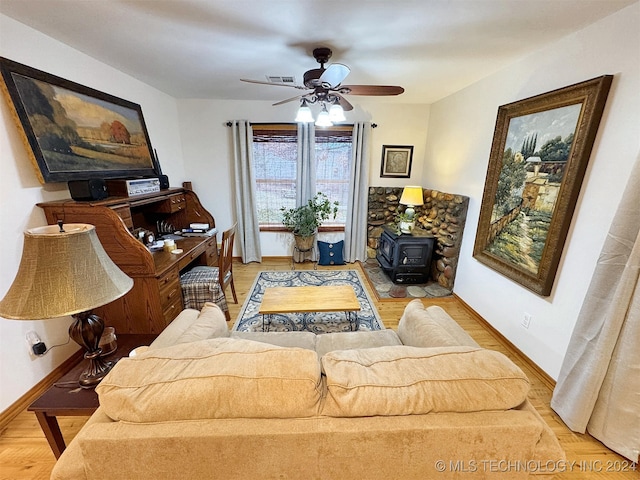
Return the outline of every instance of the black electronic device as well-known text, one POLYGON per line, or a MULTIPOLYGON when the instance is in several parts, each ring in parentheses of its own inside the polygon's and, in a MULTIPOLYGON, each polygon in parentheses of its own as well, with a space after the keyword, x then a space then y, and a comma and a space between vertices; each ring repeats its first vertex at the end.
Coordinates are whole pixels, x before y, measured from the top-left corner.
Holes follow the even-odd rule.
POLYGON ((75 200, 100 200, 108 197, 108 191, 105 179, 89 179, 87 180, 75 180, 67 182, 71 197, 75 200))
POLYGON ((168 176, 162 173, 162 169, 160 165, 156 149, 154 149, 154 157, 153 159, 154 163, 154 167, 157 173, 160 184, 160 189, 165 190, 169 188, 169 181, 168 176))
POLYGON ((169 180, 167 175, 159 175, 158 178, 160 182, 160 188, 161 190, 165 190, 169 188, 169 180))

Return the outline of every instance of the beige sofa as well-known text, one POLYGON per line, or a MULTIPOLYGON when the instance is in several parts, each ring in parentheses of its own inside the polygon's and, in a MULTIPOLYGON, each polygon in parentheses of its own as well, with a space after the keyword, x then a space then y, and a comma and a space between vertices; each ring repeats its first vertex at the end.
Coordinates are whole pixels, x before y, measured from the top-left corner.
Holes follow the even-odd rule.
POLYGON ((132 357, 121 360, 97 388, 101 405, 59 459, 50 478, 60 479, 372 479, 527 478, 531 475, 553 474, 562 464, 565 455, 551 430, 526 399, 529 383, 522 371, 502 354, 481 348, 439 307, 424 308, 419 299, 408 303, 397 331, 356 332, 316 335, 306 332, 229 334, 221 310, 209 303, 201 311, 186 310, 148 347, 141 347, 132 357))

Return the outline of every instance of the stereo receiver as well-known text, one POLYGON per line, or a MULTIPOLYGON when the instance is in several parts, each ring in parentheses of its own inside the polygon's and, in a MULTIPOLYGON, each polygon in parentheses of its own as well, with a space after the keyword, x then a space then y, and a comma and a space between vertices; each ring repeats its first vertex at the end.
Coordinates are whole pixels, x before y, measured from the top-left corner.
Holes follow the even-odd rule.
POLYGON ((160 180, 157 178, 144 178, 140 179, 120 180, 106 180, 109 195, 114 196, 131 196, 159 192, 160 190, 160 180))

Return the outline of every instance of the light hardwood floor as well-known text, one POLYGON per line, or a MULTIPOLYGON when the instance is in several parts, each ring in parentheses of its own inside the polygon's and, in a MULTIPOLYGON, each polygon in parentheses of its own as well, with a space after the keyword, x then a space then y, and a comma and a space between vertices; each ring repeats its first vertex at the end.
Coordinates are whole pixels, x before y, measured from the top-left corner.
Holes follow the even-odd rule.
MULTIPOLYGON (((519 353, 514 350, 497 335, 485 326, 482 320, 462 302, 455 298, 423 299, 425 305, 440 305, 482 346, 503 352, 521 367, 530 378, 532 387, 528 397, 558 437, 567 455, 566 471, 556 474, 555 479, 590 480, 601 479, 616 480, 640 478, 640 472, 628 470, 629 462, 608 449, 592 437, 571 432, 549 406, 552 388, 549 384, 549 380, 530 367, 519 353)), ((23 410, 0 434, 0 480, 48 480, 55 459, 33 413, 23 410)), ((246 264, 234 263, 234 275, 239 304, 229 303, 231 318, 235 319, 257 273, 262 270, 290 270, 290 259, 272 258, 259 263, 246 264)), ((375 294, 369 292, 386 326, 395 329, 408 300, 376 301, 375 294)), ((61 429, 68 444, 86 421, 86 417, 59 417, 61 429)), ((296 266, 296 269, 312 269, 311 262, 296 266)), ((359 268, 358 264, 332 268, 359 268)))

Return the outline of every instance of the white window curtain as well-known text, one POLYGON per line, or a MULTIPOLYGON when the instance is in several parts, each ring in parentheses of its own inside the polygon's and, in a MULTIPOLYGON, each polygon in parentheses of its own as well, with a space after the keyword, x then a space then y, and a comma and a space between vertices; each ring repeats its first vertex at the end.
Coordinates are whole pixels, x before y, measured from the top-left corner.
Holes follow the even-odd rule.
POLYGON ((261 253, 259 224, 257 216, 255 197, 256 185, 252 159, 253 147, 253 132, 250 122, 243 120, 232 121, 231 125, 234 153, 235 204, 237 224, 235 243, 240 251, 243 263, 260 262, 262 258, 261 253))
MULTIPOLYGON (((297 130, 297 154, 296 177, 296 206, 301 206, 307 203, 316 193, 316 170, 315 147, 315 127, 313 123, 298 123, 297 130)), ((294 261, 299 262, 304 260, 308 254, 298 252, 294 250, 293 255, 294 261)), ((317 237, 314 245, 315 251, 312 260, 317 259, 317 237)))
POLYGON ((638 159, 610 229, 568 347, 552 399, 551 405, 571 430, 582 433, 586 431, 613 450, 634 462, 638 462, 640 451, 640 257, 640 159, 638 159))
POLYGON ((353 133, 352 159, 350 183, 345 232, 345 239, 344 254, 346 262, 366 261, 368 200, 368 191, 371 126, 370 122, 359 122, 354 124, 353 133))
POLYGON ((315 150, 315 127, 313 123, 299 123, 297 129, 298 138, 297 143, 298 150, 296 174, 296 205, 301 206, 307 203, 316 193, 316 173, 315 150))

